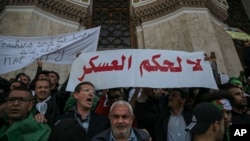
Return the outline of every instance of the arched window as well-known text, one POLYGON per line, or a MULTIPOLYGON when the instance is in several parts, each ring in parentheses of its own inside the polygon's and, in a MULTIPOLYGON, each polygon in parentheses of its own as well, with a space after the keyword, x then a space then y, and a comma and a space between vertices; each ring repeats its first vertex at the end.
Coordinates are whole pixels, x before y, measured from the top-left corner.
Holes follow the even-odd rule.
POLYGON ((92 18, 93 24, 92 22, 93 27, 100 26, 101 26, 101 30, 99 40, 98 49, 108 49, 129 48, 131 47, 130 34, 130 12, 129 14, 130 8, 130 1, 128 0, 94 0, 93 3, 93 9, 92 7, 93 13, 92 18))

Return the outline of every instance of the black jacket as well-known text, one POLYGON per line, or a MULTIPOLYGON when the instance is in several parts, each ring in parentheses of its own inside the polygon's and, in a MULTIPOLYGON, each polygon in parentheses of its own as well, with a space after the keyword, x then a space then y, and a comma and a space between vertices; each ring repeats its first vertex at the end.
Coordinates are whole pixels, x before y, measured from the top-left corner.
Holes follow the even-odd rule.
MULTIPOLYGON (((111 129, 110 128, 106 130, 105 130, 102 132, 93 137, 91 141, 109 141, 109 138, 111 133, 111 129)), ((149 134, 148 134, 142 130, 134 128, 133 129, 137 138, 137 141, 145 141, 150 139, 150 138, 149 134)))
POLYGON ((78 122, 73 118, 68 118, 66 119, 60 120, 53 128, 53 129, 49 137, 48 141, 90 141, 90 140, 87 136, 86 132, 85 132, 84 128, 82 128, 78 122))
MULTIPOLYGON (((169 119, 171 115, 170 109, 166 110, 167 109, 163 110, 158 121, 157 122, 156 126, 155 127, 155 132, 156 138, 152 140, 155 141, 167 141, 168 125, 169 119)), ((187 106, 185 106, 182 112, 183 118, 184 116, 184 120, 187 126, 188 125, 191 123, 192 119, 192 108, 187 106)))
MULTIPOLYGON (((89 125, 87 133, 87 135, 90 139, 91 138, 97 134, 101 132, 110 127, 110 123, 107 117, 103 116, 98 114, 93 111, 91 111, 90 114, 90 118, 89 125)), ((75 110, 72 110, 67 113, 61 116, 58 121, 61 120, 69 118, 75 118, 75 110)))
POLYGON ((166 107, 166 103, 163 102, 167 101, 167 97, 163 97, 157 100, 153 99, 148 99, 144 102, 140 103, 141 102, 136 102, 135 105, 134 113, 135 115, 135 121, 137 125, 136 127, 140 129, 146 129, 154 140, 155 136, 155 133, 154 128, 157 121, 159 117, 160 111, 164 108, 166 107))

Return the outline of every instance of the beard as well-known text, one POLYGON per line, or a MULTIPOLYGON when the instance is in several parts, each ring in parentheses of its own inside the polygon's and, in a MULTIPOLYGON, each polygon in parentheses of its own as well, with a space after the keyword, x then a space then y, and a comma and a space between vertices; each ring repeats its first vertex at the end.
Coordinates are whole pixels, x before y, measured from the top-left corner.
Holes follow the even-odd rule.
POLYGON ((234 107, 238 109, 242 109, 247 106, 247 104, 242 102, 240 103, 236 103, 235 102, 234 107))
POLYGON ((117 137, 117 139, 120 138, 118 139, 126 138, 130 136, 130 128, 126 127, 120 127, 122 126, 118 127, 112 128, 112 132, 116 139, 117 137), (123 129, 120 129, 121 128, 123 129))

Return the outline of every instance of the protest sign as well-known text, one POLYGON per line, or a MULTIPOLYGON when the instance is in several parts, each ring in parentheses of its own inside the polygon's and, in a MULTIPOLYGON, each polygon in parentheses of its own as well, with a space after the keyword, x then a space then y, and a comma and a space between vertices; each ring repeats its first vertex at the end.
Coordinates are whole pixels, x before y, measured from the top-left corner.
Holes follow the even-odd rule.
POLYGON ((82 52, 89 52, 96 51, 100 32, 100 27, 84 30, 77 32, 47 37, 18 37, 4 36, 0 36, 0 74, 3 74, 20 69, 34 62, 34 60, 40 59, 41 61, 46 62, 57 64, 72 64, 73 60, 76 58, 76 54, 82 52))
POLYGON ((177 51, 161 50, 139 49, 126 49, 122 50, 98 51, 97 52, 87 53, 80 55, 74 62, 71 69, 69 81, 66 89, 72 92, 77 84, 84 81, 90 81, 95 85, 97 90, 118 87, 141 87, 164 88, 187 87, 204 87, 208 88, 217 89, 217 87, 209 61, 204 61, 204 52, 189 52, 177 51))

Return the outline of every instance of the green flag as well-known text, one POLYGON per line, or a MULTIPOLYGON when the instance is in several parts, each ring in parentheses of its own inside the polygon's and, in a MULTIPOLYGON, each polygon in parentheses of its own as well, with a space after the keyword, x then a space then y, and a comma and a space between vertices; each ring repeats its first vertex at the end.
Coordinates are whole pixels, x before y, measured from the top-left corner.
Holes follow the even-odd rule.
POLYGON ((10 126, 3 126, 0 130, 0 140, 3 141, 47 141, 51 131, 50 127, 46 124, 36 122, 32 114, 30 114, 26 119, 19 121, 10 126))

